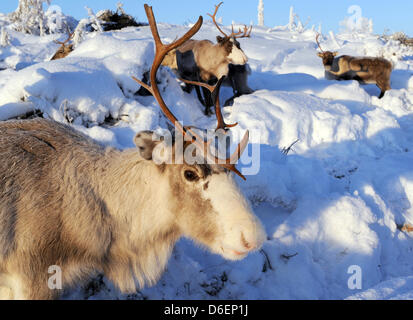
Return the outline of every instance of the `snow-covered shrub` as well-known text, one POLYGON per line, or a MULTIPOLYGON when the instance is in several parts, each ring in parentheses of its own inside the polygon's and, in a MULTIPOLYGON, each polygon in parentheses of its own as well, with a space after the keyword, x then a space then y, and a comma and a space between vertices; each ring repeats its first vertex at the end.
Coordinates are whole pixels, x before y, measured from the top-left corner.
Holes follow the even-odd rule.
POLYGON ((9 17, 14 29, 17 31, 29 34, 44 36, 45 34, 66 33, 66 26, 73 30, 76 26, 77 22, 74 18, 64 15, 59 6, 50 6, 51 0, 19 0, 19 5, 15 12, 11 13, 9 17), (43 6, 46 2, 49 6, 49 7, 45 13, 43 6))
POLYGON ((87 7, 85 7, 88 12, 89 17, 91 25, 94 30, 99 32, 103 32, 104 31, 102 25, 101 26, 101 22, 99 19, 94 13, 92 9, 86 6, 87 7))
POLYGON ((389 37, 387 37, 387 40, 392 40, 397 41, 404 45, 413 47, 413 38, 409 38, 404 32, 397 32, 395 33, 389 37))
POLYGON ((47 33, 52 34, 61 33, 66 33, 68 26, 71 31, 75 29, 78 23, 78 21, 72 17, 64 15, 61 10, 60 7, 51 5, 45 13, 47 33))
POLYGON ((95 31, 102 32, 104 31, 102 27, 102 22, 94 13, 92 9, 86 6, 85 8, 88 12, 89 17, 84 19, 80 20, 76 27, 74 31, 73 40, 74 46, 77 47, 84 39, 85 33, 95 31))
POLYGON ((306 29, 310 21, 310 18, 308 18, 306 22, 303 23, 300 19, 299 15, 294 12, 294 7, 292 7, 290 8, 290 12, 288 28, 291 32, 294 32, 303 33, 306 29))
POLYGON ((0 46, 2 47, 6 47, 10 45, 10 39, 9 35, 4 27, 1 28, 0 41, 0 46))
POLYGON ((45 13, 43 9, 43 2, 50 4, 50 0, 19 0, 18 9, 17 7, 16 11, 10 14, 10 20, 14 25, 15 30, 21 32, 37 35, 44 35, 46 32, 46 18, 45 13))
POLYGON ((110 10, 106 10, 102 11, 97 14, 97 18, 101 21, 104 31, 120 30, 126 27, 138 27, 143 25, 139 23, 132 17, 124 12, 123 8, 119 9, 115 12, 110 10))
POLYGON ((402 43, 406 41, 408 38, 408 36, 403 32, 398 32, 394 33, 391 37, 390 35, 390 39, 402 42, 402 43))
POLYGON ((81 20, 80 20, 74 32, 73 39, 74 48, 75 47, 77 47, 84 39, 84 33, 85 35, 87 25, 90 23, 89 19, 83 19, 81 20))

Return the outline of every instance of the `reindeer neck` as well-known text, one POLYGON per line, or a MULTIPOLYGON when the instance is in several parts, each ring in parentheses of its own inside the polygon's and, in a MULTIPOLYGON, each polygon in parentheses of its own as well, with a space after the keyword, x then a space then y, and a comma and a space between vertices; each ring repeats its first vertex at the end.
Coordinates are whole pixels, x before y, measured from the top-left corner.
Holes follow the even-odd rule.
POLYGON ((168 207, 170 191, 168 180, 164 173, 152 162, 143 160, 136 150, 129 150, 122 152, 110 151, 100 165, 103 178, 100 190, 101 197, 106 200, 108 208, 111 214, 116 220, 120 222, 119 226, 124 232, 132 234, 137 238, 149 230, 152 233, 160 234, 170 232, 171 227, 174 226, 173 220, 173 216, 168 207))
POLYGON ((208 80, 213 76, 219 79, 223 76, 227 76, 229 71, 228 66, 227 54, 224 48, 219 44, 211 44, 210 50, 205 50, 203 59, 199 59, 199 65, 202 74, 206 74, 208 76, 202 76, 203 80, 208 80))
POLYGON ((99 187, 99 195, 103 199, 114 222, 111 229, 112 240, 106 263, 105 274, 123 290, 134 292, 135 278, 141 286, 154 284, 159 278, 165 267, 172 251, 174 245, 180 236, 179 230, 175 225, 174 215, 170 211, 166 205, 169 201, 169 184, 165 184, 167 179, 153 162, 143 160, 135 150, 129 150, 122 152, 110 150, 99 161, 97 165, 102 182, 99 187))

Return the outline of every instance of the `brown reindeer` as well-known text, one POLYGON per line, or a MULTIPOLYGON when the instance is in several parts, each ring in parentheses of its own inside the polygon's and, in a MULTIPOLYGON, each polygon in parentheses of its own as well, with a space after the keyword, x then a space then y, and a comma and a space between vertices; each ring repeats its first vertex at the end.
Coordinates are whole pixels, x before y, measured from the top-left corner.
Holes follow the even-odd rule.
MULTIPOLYGON (((237 39, 243 38, 251 36, 252 28, 245 28, 235 33, 232 27, 232 33, 229 35, 222 30, 216 20, 216 15, 223 2, 215 6, 215 14, 208 14, 223 37, 218 35, 216 44, 208 40, 189 40, 175 50, 170 52, 163 62, 163 65, 167 66, 174 70, 181 79, 207 83, 215 83, 220 79, 225 76, 227 85, 233 87, 235 97, 244 94, 248 94, 254 92, 248 87, 247 78, 249 73, 246 67, 248 59, 242 50, 237 39)), ((205 112, 206 116, 210 114, 210 106, 214 103, 207 91, 204 90, 204 97, 203 99, 200 92, 196 86, 199 101, 206 107, 205 112)), ((189 85, 185 90, 189 92, 193 90, 193 86, 189 85)))
POLYGON ((64 58, 71 53, 74 49, 74 48, 73 44, 67 44, 72 40, 74 33, 75 32, 71 33, 68 26, 67 28, 68 38, 63 42, 55 40, 54 42, 61 45, 57 51, 51 59, 52 60, 56 60, 64 58))
POLYGON ((324 51, 321 47, 319 40, 319 35, 316 36, 316 41, 321 51, 318 55, 322 59, 326 74, 326 78, 330 80, 356 80, 363 84, 376 84, 381 89, 381 93, 379 99, 383 98, 386 91, 391 90, 391 81, 390 79, 393 68, 393 66, 391 62, 383 58, 367 57, 354 57, 346 55, 338 57, 337 58, 338 52, 324 51))
MULTIPOLYGON (((210 142, 206 142, 189 127, 181 126, 166 105, 160 94, 156 81, 152 81, 151 87, 146 86, 156 99, 165 115, 188 140, 183 146, 175 145, 171 148, 165 140, 154 141, 152 132, 141 132, 135 138, 136 149, 121 151, 105 148, 66 125, 43 119, 0 122, 0 281, 1 293, 15 299, 57 299, 62 291, 49 289, 49 266, 58 266, 62 270, 62 290, 80 283, 95 273, 102 272, 124 292, 136 292, 137 287, 155 283, 163 271, 176 241, 184 235, 229 260, 239 260, 260 247, 266 238, 263 228, 236 184, 231 171, 241 175, 234 165, 248 144, 248 133, 229 159, 219 160, 210 150, 210 142), (173 160, 193 146, 200 152, 194 165, 184 161, 168 165, 159 161, 168 153, 173 160)), ((151 80, 155 80, 158 68, 166 54, 193 36, 202 25, 202 18, 181 38, 168 46, 161 43, 151 6, 144 5, 156 45, 156 55, 151 71, 151 80)))

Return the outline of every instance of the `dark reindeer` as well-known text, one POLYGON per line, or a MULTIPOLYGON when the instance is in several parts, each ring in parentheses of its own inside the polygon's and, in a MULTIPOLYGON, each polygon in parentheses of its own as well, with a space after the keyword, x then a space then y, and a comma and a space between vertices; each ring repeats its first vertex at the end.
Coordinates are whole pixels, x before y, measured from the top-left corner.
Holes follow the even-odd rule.
MULTIPOLYGON (((222 30, 216 20, 216 15, 222 3, 222 2, 215 7, 215 13, 209 15, 222 36, 217 36, 217 43, 215 44, 208 40, 190 40, 185 43, 169 54, 163 62, 163 65, 167 66, 174 70, 178 77, 184 80, 202 82, 210 85, 215 83, 224 76, 226 77, 224 84, 233 88, 234 96, 229 101, 243 94, 249 94, 254 91, 248 86, 247 79, 250 72, 247 65, 248 59, 242 49, 237 39, 244 38, 249 38, 253 29, 245 27, 236 33, 232 27, 232 33, 229 35, 222 30)), ((198 86, 195 86, 198 98, 205 107, 205 115, 211 115, 210 108, 214 102, 208 91, 203 88, 203 98, 198 86)), ((191 92, 194 86, 188 84, 184 91, 191 92)))
POLYGON ((338 52, 324 51, 321 47, 319 40, 319 35, 316 36, 316 41, 321 51, 317 54, 323 60, 323 64, 325 68, 325 75, 328 80, 355 80, 363 84, 376 84, 381 90, 379 99, 383 98, 386 91, 391 90, 391 75, 393 68, 393 66, 391 62, 383 58, 367 57, 354 57, 346 55, 337 57, 338 52))

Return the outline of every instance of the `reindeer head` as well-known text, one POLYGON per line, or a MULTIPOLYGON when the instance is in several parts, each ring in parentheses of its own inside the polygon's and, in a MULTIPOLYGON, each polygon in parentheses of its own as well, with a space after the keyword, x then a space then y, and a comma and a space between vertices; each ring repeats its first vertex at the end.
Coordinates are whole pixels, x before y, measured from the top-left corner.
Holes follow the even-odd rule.
POLYGON ((161 200, 167 202, 168 210, 172 215, 172 219, 182 235, 207 248, 212 252, 220 255, 229 260, 239 260, 243 258, 249 253, 260 248, 266 239, 266 235, 261 224, 254 214, 229 170, 219 165, 209 164, 203 164, 205 160, 201 157, 196 159, 195 164, 190 164, 184 159, 177 164, 161 164, 166 157, 173 159, 194 150, 192 143, 188 142, 180 146, 174 144, 170 145, 164 141, 154 142, 154 132, 140 132, 135 138, 135 143, 139 149, 141 155, 145 160, 154 162, 163 178, 167 180, 169 198, 161 200))
POLYGON ((217 42, 219 46, 225 49, 226 55, 229 63, 236 65, 245 65, 248 61, 247 57, 241 48, 239 41, 236 39, 243 38, 249 38, 251 34, 252 30, 252 25, 249 29, 246 25, 243 32, 240 28, 238 33, 234 32, 234 28, 232 26, 232 33, 229 35, 224 32, 219 26, 216 20, 216 15, 220 6, 224 3, 222 2, 216 6, 215 5, 215 10, 214 14, 208 14, 212 19, 217 28, 225 37, 217 36, 217 42))
POLYGON ((54 58, 51 60, 55 60, 63 58, 70 54, 73 50, 73 44, 65 45, 62 44, 60 48, 56 51, 54 58))
MULTIPOLYGON (((182 234, 209 248, 211 251, 231 260, 238 260, 244 258, 249 252, 259 249, 265 240, 265 233, 260 223, 253 213, 247 201, 238 187, 231 172, 235 173, 245 179, 240 172, 236 169, 235 164, 248 144, 249 136, 248 131, 235 152, 230 158, 222 160, 218 158, 211 152, 210 147, 213 140, 206 142, 190 127, 183 127, 177 120, 166 105, 157 87, 156 74, 161 63, 168 52, 178 47, 192 37, 202 27, 202 16, 187 34, 173 43, 168 45, 162 43, 159 36, 154 15, 151 7, 145 5, 145 9, 156 45, 156 53, 154 62, 151 69, 151 87, 137 79, 133 79, 152 93, 164 113, 187 142, 180 146, 175 143, 172 148, 166 141, 159 139, 153 140, 153 132, 142 132, 136 136, 135 141, 141 155, 145 160, 154 162, 162 173, 163 177, 168 180, 169 189, 167 199, 170 212, 174 215, 174 221, 182 234), (195 157, 191 163, 182 155, 189 154, 195 157), (174 159, 174 164, 164 164, 164 159, 174 159)), ((223 77, 214 87, 199 83, 195 83, 209 88, 216 102, 216 111, 219 128, 224 130, 234 125, 226 125, 222 118, 219 101, 219 90, 223 81, 223 77)))
POLYGON ((317 53, 317 54, 323 61, 323 65, 324 65, 326 70, 329 71, 331 68, 335 58, 338 54, 338 52, 324 51, 321 47, 319 40, 320 34, 318 34, 316 38, 316 41, 321 52, 317 53))
POLYGON ((64 42, 58 41, 53 41, 57 44, 59 44, 61 45, 51 60, 56 60, 64 58, 72 52, 74 48, 73 44, 67 44, 72 40, 74 33, 71 33, 69 28, 67 25, 67 29, 68 37, 64 42))

